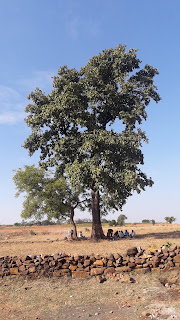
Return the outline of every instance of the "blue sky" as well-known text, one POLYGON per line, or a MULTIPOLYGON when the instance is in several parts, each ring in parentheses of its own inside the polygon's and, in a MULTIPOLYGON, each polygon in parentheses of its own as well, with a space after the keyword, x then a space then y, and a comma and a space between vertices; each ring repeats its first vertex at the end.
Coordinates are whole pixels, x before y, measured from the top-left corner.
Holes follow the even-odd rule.
MULTIPOLYGON (((37 163, 38 159, 37 154, 30 159, 27 152, 21 146, 30 132, 23 120, 25 116, 24 111, 25 107, 28 103, 27 96, 31 91, 38 87, 47 93, 51 90, 52 76, 56 74, 59 67, 65 64, 78 69, 87 63, 90 58, 106 48, 113 48, 120 44, 127 45, 127 49, 134 48, 139 48, 138 56, 142 61, 142 66, 149 64, 158 68, 160 74, 156 77, 155 81, 162 99, 157 105, 152 102, 148 108, 148 118, 143 127, 149 139, 149 144, 143 146, 145 160, 144 171, 153 178, 155 184, 140 195, 135 195, 129 199, 124 207, 123 212, 131 222, 140 221, 145 218, 163 222, 165 216, 175 216, 180 223, 180 119, 179 97, 180 93, 180 43, 179 39, 180 29, 180 2, 176 0, 169 1, 119 0, 93 0, 89 1, 75 0, 33 0, 29 1, 19 0, 0 0, 0 104, 0 148, 1 152, 0 163, 0 194, 1 198, 0 219, 0 224, 14 223, 21 220, 20 216, 23 198, 14 198, 15 190, 12 180, 13 170, 28 164, 37 163)), ((117 218, 118 214, 111 215, 107 218, 117 218)), ((77 213, 75 217, 81 217, 85 214, 77 213)))

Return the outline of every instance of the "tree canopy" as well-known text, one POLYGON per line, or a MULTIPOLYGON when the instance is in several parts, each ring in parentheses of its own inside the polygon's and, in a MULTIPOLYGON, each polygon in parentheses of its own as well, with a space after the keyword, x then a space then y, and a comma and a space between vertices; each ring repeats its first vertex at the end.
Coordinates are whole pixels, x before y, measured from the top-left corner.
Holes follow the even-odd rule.
POLYGON ((125 221, 127 218, 124 214, 120 214, 117 219, 117 224, 121 226, 124 225, 125 221))
POLYGON ((170 223, 171 225, 171 223, 176 221, 176 218, 172 216, 170 217, 166 217, 164 218, 166 222, 170 223))
POLYGON ((74 235, 76 236, 76 227, 73 219, 74 217, 74 209, 78 207, 82 210, 84 209, 83 202, 83 193, 79 188, 73 191, 70 185, 64 177, 58 178, 51 172, 47 172, 44 168, 35 167, 35 165, 29 166, 25 165, 23 169, 19 168, 16 172, 13 178, 17 191, 15 196, 19 196, 20 194, 24 194, 25 199, 23 203, 23 209, 21 215, 22 218, 28 220, 26 219, 34 218, 38 221, 45 217, 49 220, 54 219, 60 221, 69 218, 75 229, 74 235), (81 199, 79 198, 81 193, 81 199))
POLYGON ((158 73, 157 69, 145 64, 145 68, 140 68, 141 61, 137 57, 137 50, 133 49, 127 51, 125 46, 120 45, 114 49, 107 49, 98 55, 89 60, 87 64, 78 71, 74 68, 69 70, 67 66, 60 67, 53 81, 53 90, 47 96, 38 88, 28 96, 31 102, 26 108, 27 115, 26 122, 32 132, 25 142, 24 147, 28 149, 31 156, 35 151, 40 150, 40 165, 46 168, 55 167, 58 176, 67 176, 73 188, 81 185, 84 189, 91 190, 92 228, 92 237, 104 237, 101 225, 100 198, 107 209, 121 210, 127 199, 135 191, 139 193, 147 186, 152 186, 153 182, 140 168, 144 161, 141 149, 143 141, 147 142, 146 134, 138 127, 147 117, 146 108, 149 104, 151 99, 158 102, 160 97, 154 84, 154 78, 158 73))

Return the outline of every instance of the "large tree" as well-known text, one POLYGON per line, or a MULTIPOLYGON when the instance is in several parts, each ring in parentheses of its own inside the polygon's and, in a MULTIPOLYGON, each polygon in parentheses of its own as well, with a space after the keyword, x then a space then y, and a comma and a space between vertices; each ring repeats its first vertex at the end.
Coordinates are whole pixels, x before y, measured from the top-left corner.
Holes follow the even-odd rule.
POLYGON ((64 66, 59 69, 58 74, 54 78, 53 84, 54 88, 50 94, 46 95, 38 88, 28 96, 31 102, 26 108, 27 115, 26 122, 32 132, 25 142, 24 147, 28 149, 31 156, 36 150, 40 150, 40 165, 47 167, 55 167, 60 176, 64 175, 68 177, 73 187, 81 185, 84 189, 91 190, 92 228, 92 237, 103 238, 103 233, 101 223, 100 198, 108 209, 121 209, 126 200, 135 190, 139 193, 147 186, 152 186, 153 181, 142 172, 140 167, 144 162, 141 149, 143 141, 147 142, 146 134, 138 127, 147 117, 146 108, 152 99, 158 103, 160 97, 154 84, 154 76, 158 73, 157 69, 145 64, 145 68, 140 68, 141 61, 137 57, 137 50, 133 49, 126 52, 126 46, 119 45, 116 49, 107 49, 98 55, 89 60, 87 64, 78 71, 64 66))
POLYGON ((74 221, 74 211, 77 207, 83 210, 84 208, 83 203, 87 200, 83 196, 82 190, 79 188, 73 191, 70 185, 65 178, 62 177, 57 179, 55 175, 51 172, 47 172, 44 168, 35 167, 34 165, 30 166, 26 165, 24 168, 20 168, 14 172, 16 172, 13 178, 16 188, 16 197, 23 193, 25 199, 23 203, 23 209, 21 215, 22 218, 26 220, 32 218, 39 220, 45 217, 49 220, 54 219, 60 221, 64 219, 69 218, 71 223, 73 227, 73 234, 76 239, 77 235, 76 225, 74 221), (81 199, 79 198, 81 193, 81 199))

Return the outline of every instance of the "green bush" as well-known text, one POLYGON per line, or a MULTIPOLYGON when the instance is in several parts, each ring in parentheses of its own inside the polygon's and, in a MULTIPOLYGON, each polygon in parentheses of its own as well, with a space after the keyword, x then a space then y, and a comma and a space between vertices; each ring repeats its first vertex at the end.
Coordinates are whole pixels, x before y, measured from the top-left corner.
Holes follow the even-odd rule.
POLYGON ((118 216, 117 221, 117 225, 121 225, 120 226, 124 225, 125 221, 127 218, 124 214, 122 214, 118 216))
POLYGON ((170 224, 176 220, 176 217, 175 219, 172 215, 171 217, 166 217, 164 218, 166 222, 170 223, 170 224))
POLYGON ((117 226, 117 224, 116 220, 110 220, 109 222, 109 226, 113 227, 111 226, 117 226))
POLYGON ((32 230, 30 230, 30 234, 32 235, 36 235, 36 233, 32 230))

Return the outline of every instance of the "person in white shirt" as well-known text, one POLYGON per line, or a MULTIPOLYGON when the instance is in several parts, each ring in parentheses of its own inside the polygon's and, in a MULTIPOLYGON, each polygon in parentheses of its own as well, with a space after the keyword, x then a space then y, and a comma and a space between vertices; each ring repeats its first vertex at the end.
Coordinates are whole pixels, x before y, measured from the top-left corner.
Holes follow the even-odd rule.
POLYGON ((134 230, 132 230, 131 235, 132 238, 136 236, 136 232, 135 234, 134 230))
POLYGON ((73 230, 69 229, 68 232, 68 238, 71 239, 73 238, 73 230))
POLYGON ((123 238, 124 236, 124 234, 122 230, 118 232, 119 238, 123 238))
POLYGON ((83 237, 82 232, 81 230, 79 233, 79 238, 82 238, 83 237))

